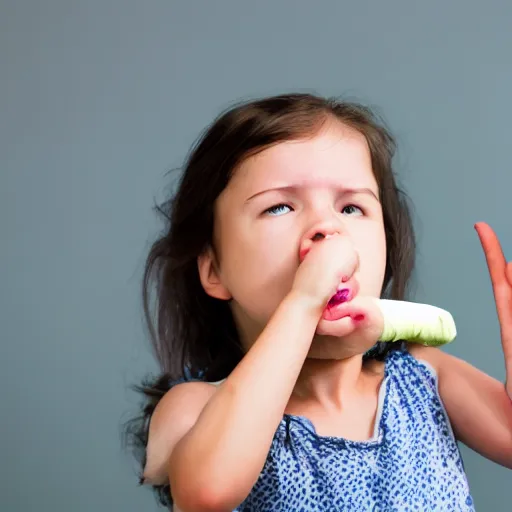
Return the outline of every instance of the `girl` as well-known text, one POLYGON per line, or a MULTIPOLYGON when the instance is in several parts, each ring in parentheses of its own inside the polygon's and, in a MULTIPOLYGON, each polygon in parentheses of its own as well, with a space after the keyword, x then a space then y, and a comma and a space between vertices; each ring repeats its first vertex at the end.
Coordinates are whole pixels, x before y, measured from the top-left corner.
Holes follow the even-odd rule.
POLYGON ((290 94, 239 105, 216 119, 189 156, 176 196, 162 211, 169 221, 168 229, 152 248, 147 263, 144 282, 145 311, 163 377, 142 387, 150 400, 134 433, 143 450, 143 481, 158 490, 163 504, 182 512, 209 511, 262 511, 475 510, 456 439, 504 467, 512 468, 512 264, 507 265, 493 232, 484 223, 477 226, 490 269, 500 321, 508 387, 441 350, 416 344, 378 342, 382 330, 372 297, 404 300, 414 261, 415 240, 406 198, 396 185, 392 167, 394 140, 366 107, 305 94, 290 94), (349 300, 333 307, 329 301, 341 288, 349 300), (156 316, 151 315, 151 283, 156 283, 156 316))

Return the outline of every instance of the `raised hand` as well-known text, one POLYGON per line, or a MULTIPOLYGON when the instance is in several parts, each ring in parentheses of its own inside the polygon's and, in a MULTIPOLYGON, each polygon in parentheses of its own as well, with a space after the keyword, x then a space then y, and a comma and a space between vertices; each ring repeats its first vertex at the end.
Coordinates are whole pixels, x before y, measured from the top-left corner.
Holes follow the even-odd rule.
POLYGON ((479 222, 474 226, 477 232, 485 255, 493 289, 497 312, 500 325, 501 339, 505 362, 507 379, 506 383, 508 395, 512 398, 512 261, 507 262, 499 241, 495 233, 489 225, 483 222, 479 222))

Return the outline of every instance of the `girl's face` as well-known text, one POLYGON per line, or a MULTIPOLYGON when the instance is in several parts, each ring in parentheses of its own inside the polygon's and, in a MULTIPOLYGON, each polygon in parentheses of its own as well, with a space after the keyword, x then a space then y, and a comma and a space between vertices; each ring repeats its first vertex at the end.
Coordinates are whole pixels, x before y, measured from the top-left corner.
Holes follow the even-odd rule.
POLYGON ((383 283, 386 260, 385 233, 377 183, 373 174, 370 154, 366 140, 362 134, 337 122, 327 122, 316 136, 302 140, 279 143, 244 161, 218 199, 215 206, 214 252, 210 251, 199 259, 200 276, 206 292, 215 297, 232 300, 232 310, 244 344, 248 347, 259 334, 279 304, 290 290, 299 264, 299 248, 305 237, 311 237, 313 233, 334 230, 350 238, 359 256, 359 266, 352 279, 357 281, 360 295, 380 296, 383 283))

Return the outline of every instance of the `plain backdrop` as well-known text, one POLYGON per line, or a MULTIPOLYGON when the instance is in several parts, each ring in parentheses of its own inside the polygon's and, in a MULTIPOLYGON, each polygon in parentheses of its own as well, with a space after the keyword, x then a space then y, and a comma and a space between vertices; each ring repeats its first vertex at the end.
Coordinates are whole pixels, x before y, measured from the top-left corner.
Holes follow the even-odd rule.
MULTIPOLYGON (((194 140, 215 115, 236 101, 281 92, 308 91, 358 100, 378 108, 398 139, 400 180, 414 201, 419 250, 414 299, 447 308, 455 317, 459 335, 447 349, 502 381, 505 377, 499 330, 486 264, 473 224, 484 219, 495 229, 509 258, 512 254, 512 165, 510 161, 512 104, 512 3, 502 0, 406 1, 285 1, 59 0, 1 0, 0 5, 0 352, 1 428, 0 510, 7 512, 157 511, 150 490, 137 488, 137 468, 130 455, 123 451, 120 434, 123 422, 137 412, 138 397, 128 389, 147 373, 157 371, 141 321, 140 280, 147 249, 162 226, 152 210, 155 201, 163 200, 169 181, 166 172, 180 165, 194 140)), ((511 472, 461 448, 477 510, 510 511, 511 472)))

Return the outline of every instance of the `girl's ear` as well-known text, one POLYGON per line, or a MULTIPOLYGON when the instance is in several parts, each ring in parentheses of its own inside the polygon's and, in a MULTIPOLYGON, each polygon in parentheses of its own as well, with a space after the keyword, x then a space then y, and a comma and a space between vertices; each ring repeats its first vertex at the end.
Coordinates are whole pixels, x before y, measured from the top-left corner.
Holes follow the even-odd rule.
POLYGON ((212 297, 223 300, 230 300, 232 297, 230 293, 221 281, 218 266, 214 252, 212 248, 208 247, 197 259, 199 276, 202 285, 206 293, 212 297))

